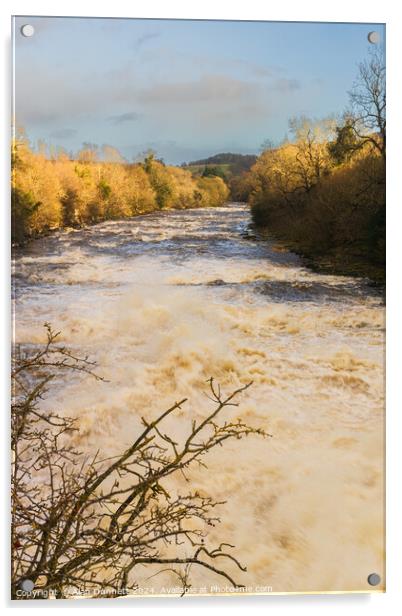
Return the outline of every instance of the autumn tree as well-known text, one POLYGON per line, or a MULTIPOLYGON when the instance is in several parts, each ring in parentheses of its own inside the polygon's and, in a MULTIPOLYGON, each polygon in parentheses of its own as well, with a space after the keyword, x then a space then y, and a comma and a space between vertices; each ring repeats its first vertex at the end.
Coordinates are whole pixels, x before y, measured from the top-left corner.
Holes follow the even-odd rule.
POLYGON ((197 184, 202 196, 202 202, 204 206, 215 207, 223 205, 229 195, 229 190, 226 184, 221 177, 215 177, 202 177, 197 180, 197 184))
POLYGON ((304 115, 298 118, 292 118, 289 122, 290 131, 294 138, 293 146, 295 150, 295 168, 293 173, 298 177, 298 184, 305 192, 309 192, 320 180, 320 179, 328 170, 330 163, 327 148, 327 144, 329 137, 334 131, 334 121, 331 119, 325 119, 320 121, 307 119, 304 115))
POLYGON ((54 172, 52 161, 48 160, 43 153, 33 153, 28 140, 22 131, 18 131, 12 143, 12 210, 14 234, 26 236, 35 235, 45 230, 59 227, 62 222, 62 210, 60 202, 60 197, 62 193, 60 183, 57 176, 54 172))
POLYGON ((247 202, 250 196, 253 189, 253 185, 252 176, 250 172, 244 172, 237 175, 232 176, 229 181, 229 186, 231 198, 235 201, 240 202, 247 202))
POLYGON ((119 150, 113 146, 107 144, 103 144, 101 148, 101 156, 103 161, 109 163, 121 164, 127 162, 119 150))
POLYGON ((77 158, 81 163, 96 163, 99 159, 99 149, 98 145, 90 142, 84 142, 81 148, 78 153, 77 158))
POLYGON ((27 159, 29 150, 29 144, 24 132, 18 132, 12 141, 11 155, 11 231, 12 241, 21 242, 30 234, 30 222, 33 215, 40 205, 40 202, 36 200, 32 192, 21 185, 21 178, 28 168, 28 163, 27 159))
POLYGON ((156 195, 151 183, 148 175, 141 165, 128 165, 127 170, 130 187, 128 199, 131 215, 136 215, 152 211, 156 208, 156 195))

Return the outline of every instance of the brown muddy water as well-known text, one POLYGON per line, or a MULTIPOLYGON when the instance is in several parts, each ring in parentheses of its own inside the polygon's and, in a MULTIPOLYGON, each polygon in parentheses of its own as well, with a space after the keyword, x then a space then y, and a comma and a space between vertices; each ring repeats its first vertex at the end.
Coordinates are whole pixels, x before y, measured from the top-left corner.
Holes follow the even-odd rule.
MULTIPOLYGON (((229 204, 221 208, 160 212, 124 221, 114 221, 37 240, 14 254, 15 342, 36 343, 44 340, 43 322, 49 321, 66 343, 98 361, 98 371, 108 382, 67 377, 57 383, 44 404, 80 418, 80 449, 102 449, 107 455, 123 450, 138 432, 141 416, 152 419, 179 398, 188 397, 190 402, 165 426, 170 433, 185 435, 194 417, 201 418, 212 407, 205 395, 208 377, 213 376, 227 392, 251 380, 254 384, 242 397, 240 407, 228 412, 272 433, 273 439, 252 438, 231 443, 208 454, 208 469, 192 469, 190 486, 227 503, 220 507, 221 524, 209 531, 209 544, 225 541, 236 546, 235 554, 247 568, 246 574, 227 567, 237 580, 257 592, 269 585, 275 591, 369 590, 366 577, 373 571, 384 577, 383 480, 384 309, 381 297, 362 279, 318 274, 305 268, 299 258, 269 241, 259 241, 250 231, 250 214, 244 204, 229 204)), ((178 581, 168 572, 148 579, 157 571, 142 570, 138 580, 158 592, 178 581)), ((224 580, 205 570, 192 568, 193 588, 225 584, 224 580)), ((174 481, 176 489, 189 490, 180 475, 174 481)))

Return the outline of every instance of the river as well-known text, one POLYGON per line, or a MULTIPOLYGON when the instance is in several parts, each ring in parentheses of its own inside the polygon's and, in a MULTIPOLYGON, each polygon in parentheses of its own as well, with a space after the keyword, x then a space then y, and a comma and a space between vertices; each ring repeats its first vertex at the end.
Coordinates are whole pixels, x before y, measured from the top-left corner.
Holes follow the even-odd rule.
MULTIPOLYGON (((383 480, 384 308, 382 298, 365 280, 317 273, 306 268, 298 257, 272 241, 259 239, 252 232, 248 207, 242 204, 228 204, 221 208, 163 211, 122 221, 109 221, 84 229, 64 231, 36 240, 14 254, 15 340, 26 344, 44 341, 43 322, 47 321, 62 332, 62 340, 97 361, 97 370, 108 382, 67 378, 56 383, 44 404, 80 418, 80 448, 101 449, 107 454, 123 450, 139 430, 139 416, 151 419, 180 398, 189 397, 189 405, 169 425, 174 433, 185 434, 191 418, 201 418, 212 406, 205 395, 208 377, 213 376, 226 392, 253 380, 236 412, 251 425, 260 426, 272 434, 270 440, 252 436, 208 453, 208 469, 192 469, 191 485, 226 503, 220 507, 221 524, 210 530, 210 543, 224 541, 236 545, 236 555, 248 569, 236 578, 250 587, 271 586, 273 591, 367 590, 367 575, 373 571, 383 576, 383 480)), ((223 579, 194 568, 193 585, 221 584, 223 579)), ((151 579, 155 589, 174 580, 166 573, 151 579)), ((183 478, 175 478, 178 489, 183 478)))

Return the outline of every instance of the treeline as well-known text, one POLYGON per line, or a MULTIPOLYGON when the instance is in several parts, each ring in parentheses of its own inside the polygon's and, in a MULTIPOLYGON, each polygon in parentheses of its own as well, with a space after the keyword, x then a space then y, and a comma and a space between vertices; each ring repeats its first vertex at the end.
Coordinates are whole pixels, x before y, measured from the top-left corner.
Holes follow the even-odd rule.
POLYGON ((256 161, 257 157, 256 155, 249 155, 227 152, 229 153, 219 153, 206 158, 182 164, 184 168, 185 166, 220 165, 229 165, 233 174, 240 173, 249 170, 256 161))
POLYGON ((175 208, 214 207, 222 204, 228 199, 229 189, 221 177, 193 177, 190 172, 180 168, 166 165, 151 154, 140 163, 130 164, 123 160, 116 150, 108 146, 106 160, 99 160, 96 150, 89 145, 83 148, 73 160, 63 151, 49 158, 44 151, 34 152, 23 135, 14 140, 12 150, 12 241, 19 243, 53 229, 91 224, 107 220, 134 216, 159 209, 175 208))
POLYGON ((374 53, 369 60, 360 65, 359 76, 350 95, 350 107, 339 123, 331 119, 316 121, 303 117, 290 121, 291 140, 263 152, 249 172, 238 177, 232 187, 232 197, 239 200, 249 200, 255 225, 266 228, 275 236, 283 240, 293 249, 312 259, 315 264, 343 273, 366 275, 378 280, 384 280, 385 250, 385 69, 381 56, 374 53))

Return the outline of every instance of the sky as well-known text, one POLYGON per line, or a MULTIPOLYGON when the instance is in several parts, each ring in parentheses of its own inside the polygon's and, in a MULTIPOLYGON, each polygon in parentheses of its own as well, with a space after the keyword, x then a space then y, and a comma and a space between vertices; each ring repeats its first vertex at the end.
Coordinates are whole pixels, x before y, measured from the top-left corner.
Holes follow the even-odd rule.
POLYGON ((384 40, 386 26, 369 24, 347 24, 124 19, 16 17, 14 38, 15 124, 24 128, 33 145, 42 140, 51 145, 75 152, 86 142, 114 146, 130 161, 151 148, 169 164, 179 164, 221 152, 258 153, 264 140, 280 143, 287 134, 289 118, 302 115, 317 118, 342 113, 348 102, 348 93, 357 75, 358 65, 369 53, 368 32, 376 30, 384 40), (19 28, 29 22, 36 30, 32 37, 23 37, 19 28))

